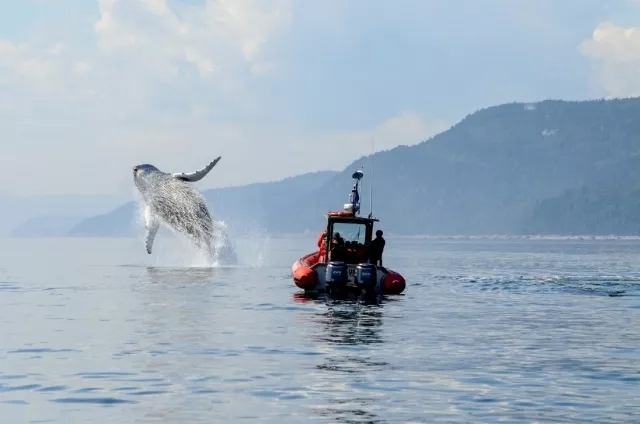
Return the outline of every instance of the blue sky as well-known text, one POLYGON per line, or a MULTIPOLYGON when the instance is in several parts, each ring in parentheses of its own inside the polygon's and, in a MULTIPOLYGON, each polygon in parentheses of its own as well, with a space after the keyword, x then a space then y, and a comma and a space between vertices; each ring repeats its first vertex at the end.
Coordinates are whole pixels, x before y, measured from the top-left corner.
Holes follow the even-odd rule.
POLYGON ((369 150, 371 137, 375 136, 377 150, 421 142, 479 108, 506 102, 640 95, 640 28, 640 1, 628 0, 348 0, 66 0, 24 0, 0 4, 0 127, 3 137, 0 165, 10 178, 0 180, 0 191, 27 194, 131 194, 131 166, 147 161, 166 171, 192 171, 220 154, 224 159, 198 187, 209 188, 269 180, 320 169, 340 169, 369 150))

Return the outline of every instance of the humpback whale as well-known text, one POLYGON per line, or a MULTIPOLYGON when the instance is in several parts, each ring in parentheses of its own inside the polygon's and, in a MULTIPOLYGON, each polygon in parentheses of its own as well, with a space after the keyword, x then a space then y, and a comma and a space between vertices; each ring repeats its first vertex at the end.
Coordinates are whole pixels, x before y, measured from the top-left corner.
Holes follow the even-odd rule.
POLYGON ((151 164, 136 165, 133 169, 134 183, 141 194, 144 202, 144 216, 146 232, 146 250, 148 254, 152 253, 154 240, 162 221, 180 233, 190 236, 198 248, 206 250, 212 257, 215 253, 215 247, 213 243, 214 234, 217 227, 212 221, 203 196, 188 184, 203 179, 219 161, 222 157, 218 157, 203 168, 192 173, 169 173, 161 171, 151 164))

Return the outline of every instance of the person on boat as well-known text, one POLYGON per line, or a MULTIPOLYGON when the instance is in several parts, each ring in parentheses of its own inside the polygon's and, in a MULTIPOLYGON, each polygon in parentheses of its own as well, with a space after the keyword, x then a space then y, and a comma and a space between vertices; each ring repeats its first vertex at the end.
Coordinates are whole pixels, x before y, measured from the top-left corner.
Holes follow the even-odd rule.
POLYGON ((382 255, 386 242, 383 236, 383 230, 376 230, 376 237, 368 244, 368 248, 369 262, 378 265, 382 265, 382 255))
POLYGON ((319 249, 319 255, 320 261, 324 261, 326 250, 327 252, 326 239, 326 235, 327 237, 326 230, 325 229, 318 237, 317 241, 317 245, 319 249))
POLYGON ((319 248, 323 248, 322 247, 325 243, 327 233, 325 229, 318 237, 317 241, 317 245, 319 248))
POLYGON ((330 253, 330 259, 334 261, 346 261, 346 253, 345 242, 343 238, 341 237, 339 231, 333 234, 330 253))

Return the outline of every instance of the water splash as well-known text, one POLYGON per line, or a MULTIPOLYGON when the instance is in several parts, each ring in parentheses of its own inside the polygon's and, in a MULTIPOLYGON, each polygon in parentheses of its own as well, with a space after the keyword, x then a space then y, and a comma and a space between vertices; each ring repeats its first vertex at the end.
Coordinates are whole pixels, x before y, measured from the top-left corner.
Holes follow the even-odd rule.
POLYGON ((239 263, 236 251, 236 247, 229 237, 228 227, 224 221, 213 221, 213 254, 212 256, 213 266, 236 265, 239 263))
POLYGON ((224 221, 215 220, 212 205, 208 205, 204 196, 189 185, 174 178, 168 174, 152 170, 142 172, 135 179, 134 197, 137 207, 136 221, 140 236, 144 240, 146 232, 145 227, 145 207, 150 204, 156 212, 161 224, 154 246, 154 259, 159 267, 178 261, 181 266, 198 267, 214 267, 237 266, 262 267, 265 262, 270 238, 264 228, 255 222, 242 228, 242 240, 229 236, 232 232, 224 221), (166 228, 172 237, 167 241, 166 228), (245 259, 242 263, 241 256, 245 259))
MULTIPOLYGON (((222 221, 211 220, 211 233, 200 237, 206 237, 208 242, 206 246, 187 234, 183 225, 177 227, 172 223, 160 216, 156 216, 160 223, 160 229, 156 238, 164 238, 160 244, 157 239, 154 245, 154 259, 157 266, 217 267, 239 265, 235 245, 229 236, 226 224, 222 221), (162 237, 161 232, 167 233, 168 229, 169 238, 162 237)), ((136 206, 135 220, 138 236, 144 240, 146 232, 145 227, 145 210, 148 203, 138 190, 134 190, 134 199, 136 206)), ((172 199, 178 203, 176 213, 180 215, 182 222, 192 220, 199 219, 190 209, 189 200, 186 196, 181 203, 182 197, 178 195, 172 199)), ((196 224, 187 222, 187 226, 196 224)))
POLYGON ((254 268, 263 267, 269 260, 267 255, 270 250, 269 244, 271 239, 269 235, 264 228, 256 226, 255 228, 251 228, 250 231, 246 231, 243 237, 238 242, 238 248, 242 253, 242 255, 246 260, 243 265, 254 268))

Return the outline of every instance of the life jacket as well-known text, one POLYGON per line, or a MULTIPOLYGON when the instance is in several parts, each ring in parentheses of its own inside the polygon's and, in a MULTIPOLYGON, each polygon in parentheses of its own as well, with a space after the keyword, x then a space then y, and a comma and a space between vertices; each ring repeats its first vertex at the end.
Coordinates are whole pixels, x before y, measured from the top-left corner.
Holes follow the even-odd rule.
POLYGON ((319 249, 319 261, 322 262, 324 261, 324 257, 326 252, 326 235, 325 233, 321 233, 318 238, 317 240, 317 244, 319 249))
POLYGON ((324 242, 326 238, 326 233, 322 232, 318 237, 317 241, 317 245, 320 249, 321 248, 324 246, 324 242))

